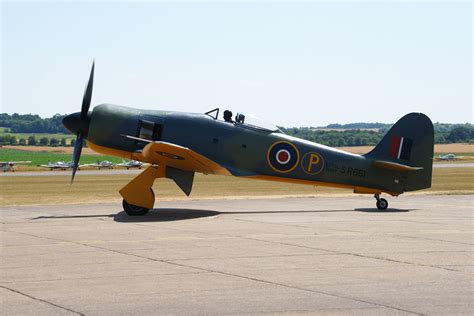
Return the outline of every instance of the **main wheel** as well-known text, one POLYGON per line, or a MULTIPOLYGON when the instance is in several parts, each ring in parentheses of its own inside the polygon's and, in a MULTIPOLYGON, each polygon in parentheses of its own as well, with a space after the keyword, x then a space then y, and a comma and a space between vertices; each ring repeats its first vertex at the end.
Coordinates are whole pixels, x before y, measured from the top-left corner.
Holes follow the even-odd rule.
POLYGON ((386 199, 381 198, 377 200, 376 205, 379 210, 383 210, 387 209, 388 205, 388 203, 386 199))
POLYGON ((124 198, 123 203, 123 208, 127 215, 132 216, 142 216, 148 213, 149 209, 147 208, 131 204, 129 204, 124 198))

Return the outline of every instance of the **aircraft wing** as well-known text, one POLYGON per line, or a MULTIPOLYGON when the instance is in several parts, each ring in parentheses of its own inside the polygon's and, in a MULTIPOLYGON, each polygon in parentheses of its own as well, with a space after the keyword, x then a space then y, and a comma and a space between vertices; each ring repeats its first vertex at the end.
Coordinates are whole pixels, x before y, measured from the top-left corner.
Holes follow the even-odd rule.
POLYGON ((29 164, 32 162, 30 161, 12 161, 8 163, 12 164, 29 164))
POLYGON ((65 166, 61 166, 55 165, 50 166, 46 165, 37 165, 40 167, 54 169, 66 169, 69 167, 65 166))
POLYGON ((149 143, 144 148, 140 154, 143 156, 143 161, 154 164, 170 166, 171 167, 187 171, 193 171, 207 174, 230 175, 230 172, 215 162, 200 154, 188 148, 170 143, 158 141, 152 141, 131 136, 125 135, 123 136, 149 143))
POLYGON ((79 165, 82 167, 96 167, 100 165, 93 163, 89 163, 91 164, 85 164, 79 165))

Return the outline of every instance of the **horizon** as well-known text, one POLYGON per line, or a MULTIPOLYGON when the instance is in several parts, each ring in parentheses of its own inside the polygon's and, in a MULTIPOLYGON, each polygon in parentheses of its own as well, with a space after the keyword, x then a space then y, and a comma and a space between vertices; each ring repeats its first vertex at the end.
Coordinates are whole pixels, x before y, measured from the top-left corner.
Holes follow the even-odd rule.
MULTIPOLYGON (((335 122, 329 123, 325 125, 313 126, 280 126, 279 124, 279 127, 288 128, 324 128, 330 126, 328 125, 333 125, 337 124, 341 125, 358 124, 377 124, 392 125, 396 123, 396 121, 392 122, 369 122, 355 121, 353 122, 343 123, 335 122)), ((56 113, 50 116, 46 117, 33 113, 10 113, 2 112, 0 115, 5 114, 12 116, 13 114, 24 115, 36 115, 40 117, 42 119, 49 119, 56 115, 59 115, 64 116, 70 114, 68 113, 63 113, 65 114, 57 113, 56 113)), ((474 123, 470 122, 456 122, 452 123, 444 122, 431 122, 434 124, 458 125, 474 125, 474 123)), ((352 129, 356 129, 358 128, 354 128, 352 129)))
POLYGON ((435 122, 455 123, 460 121, 473 122, 472 97, 472 17, 473 7, 471 2, 374 2, 228 3, 147 2, 143 3, 115 2, 24 2, 2 1, 2 41, 1 112, 37 112, 42 116, 79 111, 83 91, 92 61, 97 60, 92 105, 103 103, 122 104, 135 108, 168 109, 184 112, 202 112, 218 107, 251 114, 280 126, 326 126, 332 122, 395 122, 409 112, 423 112, 435 122))

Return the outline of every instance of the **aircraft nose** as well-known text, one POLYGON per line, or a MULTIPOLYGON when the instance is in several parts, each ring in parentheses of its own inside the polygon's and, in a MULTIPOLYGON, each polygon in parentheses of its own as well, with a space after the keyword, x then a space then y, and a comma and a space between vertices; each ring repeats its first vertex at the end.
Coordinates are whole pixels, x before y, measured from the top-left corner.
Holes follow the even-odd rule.
POLYGON ((81 120, 81 114, 80 112, 76 112, 71 114, 70 114, 63 118, 62 122, 63 124, 71 133, 77 135, 81 130, 86 136, 88 131, 90 119, 89 118, 89 114, 86 120, 81 120))

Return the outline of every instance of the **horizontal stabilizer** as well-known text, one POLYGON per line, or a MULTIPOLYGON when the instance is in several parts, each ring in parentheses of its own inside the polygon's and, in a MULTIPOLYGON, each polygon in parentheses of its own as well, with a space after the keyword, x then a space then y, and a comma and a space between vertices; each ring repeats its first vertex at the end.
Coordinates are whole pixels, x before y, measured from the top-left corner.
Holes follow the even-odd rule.
POLYGON ((373 161, 373 165, 377 167, 391 170, 402 171, 413 171, 425 169, 422 167, 414 167, 402 164, 389 161, 377 160, 373 161))

